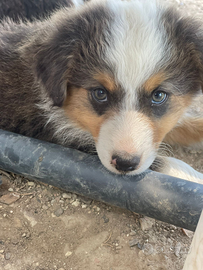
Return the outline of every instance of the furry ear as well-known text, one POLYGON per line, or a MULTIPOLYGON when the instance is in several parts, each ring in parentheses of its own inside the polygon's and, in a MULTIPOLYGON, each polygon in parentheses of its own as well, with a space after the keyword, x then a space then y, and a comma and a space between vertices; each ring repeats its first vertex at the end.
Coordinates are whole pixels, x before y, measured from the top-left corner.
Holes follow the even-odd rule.
POLYGON ((42 84, 45 88, 48 95, 53 101, 53 106, 62 106, 64 101, 66 97, 67 86, 68 80, 68 70, 70 67, 71 52, 69 50, 67 45, 66 49, 62 46, 60 44, 57 39, 55 40, 52 39, 48 44, 42 44, 39 51, 35 56, 35 62, 34 67, 37 78, 42 84))
POLYGON ((203 89, 203 24, 197 20, 191 17, 186 17, 181 14, 175 9, 170 7, 166 9, 163 18, 164 24, 163 24, 167 33, 168 40, 168 44, 171 44, 171 64, 170 64, 177 73, 173 76, 179 76, 179 81, 181 78, 181 83, 186 87, 185 92, 190 92, 194 93, 199 92, 201 86, 203 89))

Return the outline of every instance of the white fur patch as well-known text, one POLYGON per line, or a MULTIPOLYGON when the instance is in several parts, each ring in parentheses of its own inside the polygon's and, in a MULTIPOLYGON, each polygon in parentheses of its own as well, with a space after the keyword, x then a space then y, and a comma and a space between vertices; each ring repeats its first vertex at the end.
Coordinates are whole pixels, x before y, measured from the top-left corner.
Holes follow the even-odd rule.
POLYGON ((203 184, 203 174, 198 172, 195 170, 190 166, 184 162, 175 158, 169 157, 161 157, 162 160, 164 160, 164 165, 160 170, 159 168, 159 172, 175 177, 198 183, 203 184))
POLYGON ((148 78, 161 69, 163 64, 165 63, 170 54, 170 53, 167 43, 167 35, 159 20, 163 11, 160 10, 154 0, 150 1, 141 0, 121 1, 115 0, 117 1, 110 1, 106 4, 113 14, 114 20, 111 30, 112 35, 110 41, 112 45, 107 49, 106 58, 109 65, 112 66, 115 71, 115 78, 125 91, 127 95, 126 96, 125 108, 129 110, 135 109, 136 101, 136 93, 148 78))

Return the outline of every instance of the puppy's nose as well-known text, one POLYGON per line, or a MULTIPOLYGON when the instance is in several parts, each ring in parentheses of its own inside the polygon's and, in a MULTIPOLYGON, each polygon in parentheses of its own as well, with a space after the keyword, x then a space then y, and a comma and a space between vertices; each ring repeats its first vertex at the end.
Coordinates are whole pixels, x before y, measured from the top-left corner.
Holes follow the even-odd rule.
POLYGON ((136 156, 132 157, 133 158, 127 159, 123 158, 117 155, 113 155, 112 158, 112 162, 111 162, 115 167, 118 171, 127 172, 129 172, 135 170, 138 166, 140 162, 140 157, 136 156))

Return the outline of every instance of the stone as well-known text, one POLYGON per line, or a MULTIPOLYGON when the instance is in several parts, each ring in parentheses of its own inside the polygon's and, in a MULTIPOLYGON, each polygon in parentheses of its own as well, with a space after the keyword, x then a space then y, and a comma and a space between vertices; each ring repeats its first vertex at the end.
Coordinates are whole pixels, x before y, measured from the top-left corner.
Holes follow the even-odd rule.
POLYGON ((180 256, 180 252, 182 245, 180 242, 177 242, 174 249, 174 253, 176 257, 179 257, 180 256))
POLYGON ((42 208, 44 210, 48 210, 49 207, 45 205, 43 205, 42 208))
POLYGON ((6 254, 5 252, 4 258, 7 260, 9 260, 11 256, 11 254, 7 252, 6 254))
POLYGON ((9 205, 17 201, 20 197, 20 195, 13 193, 8 193, 8 194, 1 196, 0 201, 0 203, 3 203, 9 205))
POLYGON ((63 193, 62 196, 63 199, 71 199, 72 197, 70 193, 63 193))
POLYGON ((135 238, 135 239, 130 240, 129 243, 130 248, 131 247, 136 246, 139 242, 139 240, 135 238))
POLYGON ((152 227, 155 223, 155 219, 154 219, 147 217, 143 217, 145 218, 140 218, 140 220, 139 220, 142 231, 148 230, 152 228, 152 227))
POLYGON ((80 203, 77 199, 76 201, 72 202, 72 205, 76 207, 77 207, 81 204, 80 203))
POLYGON ((69 251, 67 253, 66 251, 65 257, 68 257, 72 255, 72 253, 73 252, 69 251))
POLYGON ((35 183, 30 181, 31 182, 27 182, 27 185, 31 187, 35 187, 35 183))
POLYGON ((76 194, 72 194, 72 199, 75 200, 77 199, 77 195, 76 194))
POLYGON ((58 208, 54 213, 54 215, 58 217, 62 215, 64 212, 65 211, 61 208, 58 208))
POLYGON ((104 223, 108 223, 109 222, 109 218, 104 215, 102 218, 104 221, 104 223))

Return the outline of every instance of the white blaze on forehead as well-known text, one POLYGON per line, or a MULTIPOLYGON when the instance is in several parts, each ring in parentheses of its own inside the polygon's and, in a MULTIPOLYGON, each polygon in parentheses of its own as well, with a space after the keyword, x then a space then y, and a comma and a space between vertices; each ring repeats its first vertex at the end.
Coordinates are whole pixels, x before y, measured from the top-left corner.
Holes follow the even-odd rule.
POLYGON ((135 101, 135 91, 154 73, 159 70, 167 56, 166 45, 167 44, 166 33, 160 23, 161 12, 154 0, 149 1, 141 0, 121 1, 115 0, 117 1, 109 1, 107 4, 112 13, 115 14, 113 23, 111 27, 111 44, 106 52, 106 59, 115 72, 115 78, 120 85, 124 88, 128 96, 128 101, 132 99, 133 104, 135 101))

